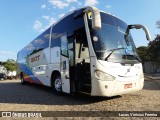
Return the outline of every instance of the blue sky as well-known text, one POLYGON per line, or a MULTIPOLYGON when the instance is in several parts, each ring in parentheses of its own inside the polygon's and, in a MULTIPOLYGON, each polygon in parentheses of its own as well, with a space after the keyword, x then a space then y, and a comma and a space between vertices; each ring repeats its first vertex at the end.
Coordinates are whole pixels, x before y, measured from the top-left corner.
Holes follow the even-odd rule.
MULTIPOLYGON (((75 9, 90 5, 95 6, 100 9, 115 15, 123 20, 129 24, 142 24, 146 26, 149 30, 153 39, 156 34, 160 33, 160 31, 156 27, 155 22, 160 19, 159 8, 160 0, 0 0, 0 61, 4 61, 9 58, 17 60, 16 59, 17 52, 35 38, 47 28, 65 14, 75 9)), ((135 41, 136 46, 144 46, 148 43, 146 40, 144 32, 141 30, 133 30, 133 37, 135 41)))

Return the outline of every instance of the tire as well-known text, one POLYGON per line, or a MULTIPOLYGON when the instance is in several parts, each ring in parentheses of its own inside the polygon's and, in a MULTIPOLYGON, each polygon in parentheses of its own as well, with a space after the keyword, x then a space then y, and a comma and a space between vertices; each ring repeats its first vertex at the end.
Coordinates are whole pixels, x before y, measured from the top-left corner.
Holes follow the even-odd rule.
POLYGON ((53 79, 52 84, 51 88, 52 86, 52 92, 57 95, 62 95, 63 94, 62 89, 62 81, 60 76, 58 75, 56 75, 53 79))

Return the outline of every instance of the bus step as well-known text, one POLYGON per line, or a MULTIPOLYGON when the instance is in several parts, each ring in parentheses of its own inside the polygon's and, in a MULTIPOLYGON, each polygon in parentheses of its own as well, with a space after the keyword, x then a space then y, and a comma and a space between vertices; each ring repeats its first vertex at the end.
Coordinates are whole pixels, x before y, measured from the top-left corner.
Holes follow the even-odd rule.
POLYGON ((88 95, 90 95, 90 93, 82 91, 78 91, 78 93, 88 95))
POLYGON ((83 87, 81 91, 88 92, 86 93, 91 93, 91 85, 89 84, 83 84, 83 87))
POLYGON ((91 85, 91 80, 87 78, 84 78, 83 81, 83 85, 88 86, 91 85), (87 85, 85 85, 85 84, 86 84, 87 85))
POLYGON ((84 73, 89 74, 90 74, 90 71, 87 71, 84 73))
POLYGON ((91 87, 91 84, 84 84, 84 86, 89 87, 91 87))

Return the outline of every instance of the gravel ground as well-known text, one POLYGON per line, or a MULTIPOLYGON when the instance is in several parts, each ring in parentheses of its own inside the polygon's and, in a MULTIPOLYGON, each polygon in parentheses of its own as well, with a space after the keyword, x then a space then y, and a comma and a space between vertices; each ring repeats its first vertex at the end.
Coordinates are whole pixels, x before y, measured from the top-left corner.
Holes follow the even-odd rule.
MULTIPOLYGON (((34 85, 28 84, 30 85, 22 85, 20 84, 20 80, 12 80, 0 81, 0 111, 160 111, 160 80, 153 80, 146 78, 143 90, 133 93, 117 96, 108 98, 106 97, 92 97, 81 95, 77 95, 71 96, 67 95, 63 96, 59 96, 52 94, 50 88, 41 86, 34 85)), ((93 119, 91 116, 86 119, 93 119)), ((112 119, 121 119, 119 118, 109 118, 112 119)), ((45 118, 48 119, 54 119, 52 118, 45 118)), ((70 118, 72 119, 77 119, 77 118, 70 118)), ((100 119, 106 119, 104 118, 99 118, 100 119)), ((146 119, 152 119, 150 118, 145 118, 146 119)), ((156 118, 152 118, 153 119, 158 119, 156 118)), ((94 119, 98 119, 98 118, 94 118, 94 119)), ((124 118, 127 119, 129 118, 124 118)))

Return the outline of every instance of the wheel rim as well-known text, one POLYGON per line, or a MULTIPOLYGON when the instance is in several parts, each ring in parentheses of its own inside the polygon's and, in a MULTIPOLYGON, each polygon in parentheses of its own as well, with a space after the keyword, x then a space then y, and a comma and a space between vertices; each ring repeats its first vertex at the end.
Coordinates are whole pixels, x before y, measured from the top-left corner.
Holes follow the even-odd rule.
POLYGON ((62 90, 62 83, 60 78, 59 77, 55 79, 55 84, 54 82, 55 88, 55 90, 59 92, 63 91, 62 90))

